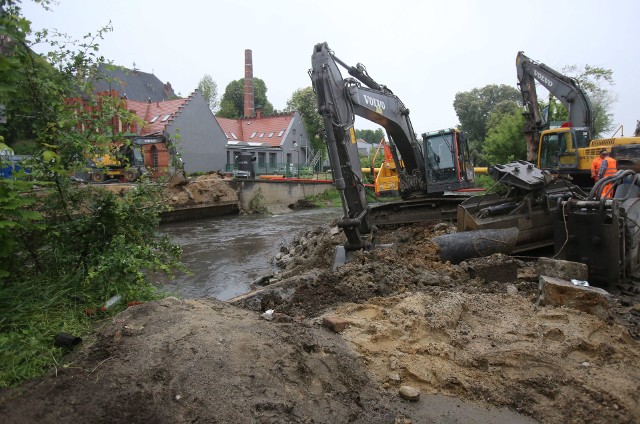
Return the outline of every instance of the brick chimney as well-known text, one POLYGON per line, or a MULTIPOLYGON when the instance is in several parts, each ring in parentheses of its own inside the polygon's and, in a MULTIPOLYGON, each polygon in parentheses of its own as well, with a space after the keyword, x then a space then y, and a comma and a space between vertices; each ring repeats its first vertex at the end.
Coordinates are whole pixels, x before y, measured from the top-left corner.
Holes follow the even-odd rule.
POLYGON ((244 117, 254 117, 254 95, 253 76, 252 53, 251 49, 245 49, 245 65, 244 88, 244 117))

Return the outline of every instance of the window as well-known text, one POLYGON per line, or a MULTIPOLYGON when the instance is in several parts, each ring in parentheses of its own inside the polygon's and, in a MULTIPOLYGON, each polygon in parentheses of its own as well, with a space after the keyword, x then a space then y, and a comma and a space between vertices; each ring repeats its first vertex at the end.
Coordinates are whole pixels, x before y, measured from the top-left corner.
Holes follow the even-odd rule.
POLYGON ((157 147, 154 145, 151 147, 152 163, 153 168, 157 169, 159 164, 158 151, 157 147))
POLYGON ((231 135, 236 141, 238 139, 236 135, 232 132, 231 131, 231 135))
POLYGON ((161 120, 161 122, 164 122, 168 120, 171 116, 172 115, 168 114, 164 116, 161 120))
POLYGON ((153 116, 153 117, 150 121, 150 123, 154 123, 159 117, 159 115, 155 115, 157 116, 153 116))
POLYGON ((281 130, 280 132, 279 130, 278 137, 281 137, 283 135, 284 131, 285 130, 281 130))
POLYGON ((257 132, 253 132, 250 137, 250 138, 254 138, 257 132))
POLYGON ((268 136, 269 138, 273 137, 274 133, 275 132, 270 132, 270 134, 268 136))
POLYGON ((265 133, 260 133, 258 137, 261 138, 263 138, 264 134, 265 133))

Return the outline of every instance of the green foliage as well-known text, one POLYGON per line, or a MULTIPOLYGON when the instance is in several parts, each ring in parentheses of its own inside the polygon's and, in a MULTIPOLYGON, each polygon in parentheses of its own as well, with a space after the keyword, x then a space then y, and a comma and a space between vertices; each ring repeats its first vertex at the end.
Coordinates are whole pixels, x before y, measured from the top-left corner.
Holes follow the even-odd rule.
POLYGON ((455 94, 454 107, 461 125, 459 129, 464 132, 469 140, 478 141, 484 140, 487 132, 487 120, 494 109, 497 105, 505 101, 510 101, 517 104, 520 99, 520 92, 515 88, 504 84, 498 85, 492 84, 480 88, 476 88, 466 92, 459 92, 455 94))
POLYGON ((487 134, 487 122, 491 114, 497 107, 503 110, 509 108, 508 103, 515 105, 520 101, 520 92, 515 88, 504 84, 498 85, 493 84, 480 88, 476 88, 466 92, 457 92, 453 104, 460 123, 459 129, 465 133, 469 142, 471 154, 476 165, 481 165, 482 144, 487 134))
MULTIPOLYGON (((220 102, 220 109, 217 114, 217 116, 230 119, 238 119, 243 117, 244 113, 244 78, 230 82, 227 86, 220 102)), ((269 115, 274 113, 273 105, 267 100, 267 87, 263 80, 253 77, 254 95, 254 105, 256 109, 261 108, 264 115, 269 115)))
POLYGON ((475 177, 474 182, 475 187, 485 188, 483 189, 488 190, 496 187, 493 186, 496 186, 496 182, 491 176, 484 174, 476 174, 475 177))
POLYGON ((317 195, 309 195, 304 198, 311 203, 312 203, 318 207, 340 207, 342 202, 339 191, 334 187, 332 187, 317 195))
POLYGON ((611 110, 612 105, 616 100, 615 95, 605 87, 614 85, 613 74, 612 70, 600 67, 589 66, 588 64, 581 68, 575 65, 563 67, 563 72, 568 76, 574 78, 585 91, 591 103, 594 123, 594 138, 599 138, 604 133, 613 129, 614 125, 611 110))
POLYGON ((368 173, 363 173, 363 182, 366 184, 373 184, 373 172, 372 168, 379 168, 384 161, 384 152, 382 148, 378 151, 377 148, 375 150, 371 150, 367 156, 360 156, 360 162, 361 168, 369 169, 371 171, 368 173))
POLYGON ((524 117, 517 107, 512 107, 511 111, 506 113, 498 111, 493 112, 488 120, 489 126, 488 134, 483 144, 483 152, 482 154, 484 162, 490 165, 501 164, 507 163, 514 160, 526 160, 526 141, 522 131, 524 124, 524 117))
POLYGON ((321 115, 317 113, 317 101, 315 93, 311 87, 306 87, 295 91, 287 102, 287 111, 296 110, 300 115, 311 145, 314 152, 321 151, 326 153, 326 138, 324 126, 321 115))
MULTIPOLYGON (((317 195, 310 195, 305 197, 305 200, 313 204, 317 207, 342 207, 342 202, 340 193, 334 186, 317 195)), ((375 196, 375 192, 373 188, 366 187, 365 190, 365 195, 368 203, 372 203, 379 202, 379 199, 375 196)))
POLYGON ((36 35, 36 41, 48 41, 53 50, 44 59, 29 48, 30 28, 17 7, 10 7, 0 18, 0 30, 12 39, 0 59, 0 103, 5 102, 10 123, 5 130, 7 140, 23 143, 28 138, 32 155, 26 165, 32 172, 0 181, 0 307, 0 363, 8 365, 0 370, 0 387, 9 385, 42 372, 61 358, 63 352, 52 346, 53 335, 63 330, 79 335, 88 331, 92 320, 85 313, 86 308, 98 309, 107 299, 116 294, 123 296, 121 307, 131 300, 146 300, 157 296, 148 276, 150 272, 161 271, 172 275, 173 270, 185 270, 179 261, 181 250, 158 232, 159 216, 166 203, 161 185, 145 181, 120 196, 100 188, 78 185, 69 178, 76 171, 83 169, 87 160, 110 151, 114 143, 129 143, 121 134, 115 133, 111 124, 115 115, 125 124, 137 119, 115 98, 93 96, 90 81, 97 64, 101 63, 96 42, 110 29, 103 29, 74 44, 58 33, 49 38, 47 31, 36 35), (21 115, 29 116, 29 120, 20 120, 21 115))
POLYGON ((198 84, 198 88, 202 93, 209 106, 210 110, 214 113, 216 113, 220 106, 220 102, 218 98, 218 89, 217 84, 209 74, 205 74, 198 84))
POLYGON ((375 130, 367 129, 359 130, 357 129, 355 130, 357 139, 362 139, 367 142, 371 144, 378 145, 383 138, 385 138, 385 132, 380 128, 375 130))

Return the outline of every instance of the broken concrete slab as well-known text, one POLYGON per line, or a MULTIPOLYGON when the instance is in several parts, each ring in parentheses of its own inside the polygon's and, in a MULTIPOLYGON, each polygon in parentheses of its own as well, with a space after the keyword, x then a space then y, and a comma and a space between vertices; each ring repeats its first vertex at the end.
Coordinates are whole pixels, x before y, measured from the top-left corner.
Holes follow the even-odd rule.
POLYGON ((542 306, 562 306, 567 307, 581 311, 606 319, 609 313, 610 303, 609 305, 610 295, 607 291, 602 289, 588 286, 577 286, 565 280, 544 275, 541 275, 539 281, 539 297, 538 304, 542 306))
POLYGON ((540 257, 537 264, 538 272, 538 276, 547 276, 561 279, 569 281, 572 279, 581 280, 588 280, 588 268, 586 264, 564 260, 553 259, 551 258, 540 257))

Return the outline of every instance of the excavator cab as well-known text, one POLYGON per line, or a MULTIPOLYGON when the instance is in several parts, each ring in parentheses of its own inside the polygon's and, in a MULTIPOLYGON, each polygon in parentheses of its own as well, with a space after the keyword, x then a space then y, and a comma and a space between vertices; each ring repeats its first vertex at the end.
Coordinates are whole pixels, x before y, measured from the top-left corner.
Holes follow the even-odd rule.
POLYGON ((473 168, 471 164, 467 141, 461 132, 457 128, 423 133, 422 147, 427 171, 427 179, 429 186, 432 190, 455 190, 472 187, 474 178, 473 168))
MULTIPOLYGON (((561 174, 571 174, 573 177, 581 180, 588 176, 584 169, 590 169, 590 162, 585 166, 583 158, 585 157, 585 150, 589 145, 589 130, 585 128, 562 127, 554 129, 543 131, 540 137, 540 142, 538 152, 538 165, 540 169, 554 170, 561 174)), ((579 181, 583 184, 589 181, 579 181)))

